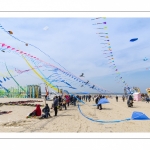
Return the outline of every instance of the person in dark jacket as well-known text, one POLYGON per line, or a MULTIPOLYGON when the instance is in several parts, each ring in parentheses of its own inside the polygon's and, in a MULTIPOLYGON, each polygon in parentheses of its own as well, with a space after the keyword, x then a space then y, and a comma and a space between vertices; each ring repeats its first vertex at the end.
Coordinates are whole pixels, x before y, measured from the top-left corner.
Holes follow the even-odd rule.
POLYGON ((91 95, 88 96, 89 102, 91 101, 91 95))
POLYGON ((71 95, 70 98, 70 105, 73 105, 73 95, 71 95))
POLYGON ((98 104, 98 101, 100 97, 99 96, 95 99, 95 103, 98 104))
POLYGON ((59 109, 60 110, 62 110, 62 97, 60 96, 58 97, 59 101, 59 105, 58 103, 59 109))
POLYGON ((42 111, 44 114, 43 113, 40 119, 47 118, 48 118, 49 115, 50 117, 50 109, 48 105, 47 103, 46 105, 42 110, 42 111))
MULTIPOLYGON (((98 104, 98 106, 97 104, 97 109, 103 110, 102 109, 102 104, 98 104)), ((98 103, 100 103, 99 102, 102 98, 105 98, 105 96, 100 96, 99 100, 98 101, 98 103)))
MULTIPOLYGON (((100 98, 100 96, 98 96, 95 100, 95 102, 97 105, 100 98)), ((97 110, 99 108, 98 104, 97 106, 97 110)))
POLYGON ((133 99, 131 95, 130 95, 127 102, 128 107, 133 107, 133 99))
POLYGON ((44 113, 46 118, 48 118, 49 115, 50 117, 50 109, 47 103, 44 109, 43 107, 42 113, 43 112, 44 113))
POLYGON ((57 111, 59 100, 57 96, 56 96, 53 103, 53 107, 55 112, 55 116, 57 116, 58 109, 57 111))
POLYGON ((118 102, 118 96, 116 94, 116 102, 118 102))
POLYGON ((77 97, 74 96, 73 99, 73 105, 76 106, 77 97))

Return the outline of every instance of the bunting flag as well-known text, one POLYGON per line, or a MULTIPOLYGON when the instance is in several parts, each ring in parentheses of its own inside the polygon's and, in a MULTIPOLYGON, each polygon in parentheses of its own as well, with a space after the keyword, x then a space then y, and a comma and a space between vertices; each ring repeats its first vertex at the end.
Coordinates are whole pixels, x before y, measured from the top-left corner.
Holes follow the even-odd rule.
MULTIPOLYGON (((108 64, 114 63, 112 64, 114 65, 109 65, 109 68, 112 68, 113 72, 115 72, 115 75, 117 76, 115 76, 119 82, 119 83, 123 82, 122 83, 126 88, 128 85, 121 75, 118 68, 117 69, 117 65, 116 65, 113 53, 111 44, 110 43, 109 35, 107 31, 108 27, 105 25, 108 24, 105 19, 105 21, 102 19, 104 19, 103 17, 98 17, 97 19, 95 18, 90 20, 94 21, 93 25, 96 25, 97 27, 96 29, 100 30, 100 32, 96 32, 96 34, 101 35, 99 36, 102 41, 105 41, 100 43, 100 44, 104 44, 107 45, 102 47, 102 51, 104 51, 105 58, 109 60, 108 64), (106 34, 107 32, 107 36, 103 35, 100 34, 106 34)), ((131 41, 138 40, 136 39, 132 39, 131 41)))
MULTIPOLYGON (((39 58, 24 51, 19 49, 17 49, 5 43, 0 43, 0 50, 6 53, 8 52, 16 54, 20 57, 22 57, 30 68, 31 69, 22 70, 15 68, 16 73, 21 74, 29 71, 33 71, 43 82, 56 91, 58 91, 58 87, 51 83, 55 81, 57 82, 60 82, 66 84, 68 88, 77 89, 68 82, 68 80, 61 80, 61 77, 66 76, 66 78, 70 78, 81 86, 81 84, 85 84, 83 85, 86 86, 90 88, 93 87, 92 89, 96 90, 99 92, 111 92, 94 84, 89 81, 85 81, 82 79, 74 75, 68 71, 60 64, 53 59, 47 54, 37 47, 29 43, 19 39, 20 38, 15 37, 13 31, 8 31, 1 25, 0 24, 0 29, 2 30, 12 38, 22 43, 26 46, 28 47, 32 47, 40 51, 50 58, 52 60, 58 64, 63 68, 66 70, 64 70, 59 68, 51 64, 44 61, 39 58), (40 69, 42 67, 40 67, 36 64, 42 64, 46 69, 50 68, 53 70, 57 70, 58 73, 59 71, 60 77, 56 76, 52 78, 52 76, 48 78, 40 69), (31 64, 35 63, 34 64, 39 67, 32 67, 34 66, 30 64, 33 63, 31 64), (59 77, 58 78, 58 79, 55 78, 59 77)), ((98 25, 102 25, 100 24, 106 25, 106 21, 102 21, 104 22, 98 22, 97 26, 98 25)), ((108 33, 106 32, 101 32, 105 34, 107 35, 103 37, 104 38, 105 38, 108 40, 109 36, 107 36, 108 33)), ((19 84, 12 75, 10 75, 16 83, 19 87, 20 86, 19 84)), ((103 30, 107 30, 107 26, 105 26, 104 25, 103 30)), ((106 44, 110 45, 111 44, 107 43, 109 41, 105 41, 106 43, 106 44)), ((7 78, 3 78, 5 82, 6 79, 7 78)), ((96 20, 99 18, 95 19, 96 20)), ((104 19, 106 18, 101 18, 104 19)), ((111 58, 111 55, 110 56, 111 58)))

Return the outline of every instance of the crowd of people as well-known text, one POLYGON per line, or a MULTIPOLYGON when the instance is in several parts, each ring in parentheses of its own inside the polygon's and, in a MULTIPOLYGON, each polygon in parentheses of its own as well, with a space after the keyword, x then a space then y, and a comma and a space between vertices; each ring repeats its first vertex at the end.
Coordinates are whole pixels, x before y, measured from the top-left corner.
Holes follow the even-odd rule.
MULTIPOLYGON (((54 111, 54 116, 57 116, 58 112, 58 110, 60 111, 64 108, 66 111, 68 106, 69 108, 69 104, 70 105, 76 106, 76 104, 78 97, 80 100, 80 96, 76 95, 78 96, 68 95, 64 95, 66 96, 56 96, 53 98, 53 102, 50 108, 47 103, 44 108, 41 111, 40 105, 36 105, 36 109, 30 113, 27 117, 28 118, 38 116, 40 116, 40 119, 51 117, 50 113, 50 109, 53 109, 54 111), (42 113, 43 111, 43 115, 42 113)), ((45 99, 46 101, 46 98, 45 99)))
MULTIPOLYGON (((104 96, 100 94, 98 95, 92 95, 94 96, 88 95, 81 95, 83 96, 79 95, 75 96, 74 95, 56 96, 53 98, 53 102, 51 108, 52 109, 54 109, 54 116, 57 116, 58 112, 58 110, 60 111, 64 109, 67 110, 67 107, 69 107, 69 105, 77 106, 76 105, 77 100, 81 100, 83 101, 90 102, 92 100, 94 101, 95 99, 95 104, 97 105, 97 109, 102 110, 102 104, 99 103, 99 101, 103 98, 112 98, 112 96, 104 96)), ((51 117, 50 113, 50 109, 47 103, 44 108, 41 111, 40 105, 36 105, 36 109, 27 116, 27 118, 35 116, 41 116, 40 119, 45 118, 51 117)), ((131 95, 129 95, 127 99, 127 106, 129 107, 133 107, 133 96, 131 95)), ((126 95, 122 95, 122 99, 124 103, 126 98, 125 96, 126 95)), ((116 94, 116 101, 117 103, 119 98, 116 94)), ((148 103, 150 100, 148 96, 146 96, 147 100, 148 103)))

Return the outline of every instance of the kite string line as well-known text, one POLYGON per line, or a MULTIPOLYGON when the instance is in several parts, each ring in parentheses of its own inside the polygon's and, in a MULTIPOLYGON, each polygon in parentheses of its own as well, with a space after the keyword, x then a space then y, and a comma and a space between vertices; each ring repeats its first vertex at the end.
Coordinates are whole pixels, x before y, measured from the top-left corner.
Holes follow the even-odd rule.
POLYGON ((24 91, 26 92, 25 89, 23 89, 20 85, 13 77, 9 71, 6 65, 6 62, 5 65, 8 72, 17 85, 24 91))
MULTIPOLYGON (((39 50, 46 55, 51 59, 62 67, 68 72, 70 72, 62 66, 52 58, 47 54, 44 52, 39 48, 29 43, 27 44, 39 50)), ((27 43, 25 42, 20 40, 14 36, 8 33, 8 31, 6 31, 4 27, 0 24, 1 28, 2 29, 10 36, 19 41, 25 44, 27 43)))
MULTIPOLYGON (((59 69, 60 68, 54 67, 56 68, 60 70, 61 71, 63 71, 59 69)), ((53 67, 55 66, 49 65, 53 67)), ((48 65, 47 62, 46 65, 48 65)), ((80 81, 82 81, 81 78, 80 81)), ((31 59, 32 59, 32 58, 31 57, 31 59)), ((43 60, 43 62, 44 62, 44 61, 43 60)), ((79 80, 79 79, 78 78, 78 80, 79 80)))
MULTIPOLYGON (((46 81, 47 79, 47 83, 48 81, 51 85, 52 83, 53 82, 49 82, 49 81, 39 68, 37 68, 42 75, 42 77, 43 75, 46 81)), ((32 59, 31 61, 36 65, 34 61, 32 59)), ((58 80, 57 79, 57 81, 58 81, 58 80)))
MULTIPOLYGON (((60 68, 55 67, 56 68, 60 70, 61 71, 63 71, 59 69, 60 68)), ((46 63, 46 65, 49 65, 49 64, 46 63)), ((52 67, 53 67, 55 66, 50 65, 52 67)), ((81 78, 80 81, 82 81, 81 78)), ((31 59, 32 59, 32 58, 31 57, 31 59)), ((44 61, 43 60, 43 62, 44 62, 44 61)))
MULTIPOLYGON (((21 42, 26 43, 26 42, 20 40, 7 32, 2 26, 1 24, 1 29, 2 29, 10 36, 21 42)), ((41 51, 46 55, 46 53, 41 50, 37 47, 33 46, 35 45, 29 44, 31 46, 35 47, 35 48, 40 50, 41 51)), ((49 54, 48 56, 50 57, 49 54)), ((64 69, 66 70, 65 67, 64 69)), ((58 64, 59 64, 59 63, 58 62, 58 64)), ((80 80, 81 80, 81 79, 80 78, 80 80)), ((98 89, 98 91, 99 91, 99 90, 98 89)), ((109 91, 108 90, 108 92, 109 92, 109 91)))
MULTIPOLYGON (((49 87, 53 89, 54 89, 57 93, 58 89, 57 87, 53 85, 48 82, 46 82, 48 81, 43 78, 42 77, 37 71, 32 69, 32 70, 42 81, 43 79, 43 83, 44 81, 47 85, 48 84, 49 87)), ((26 60, 24 56, 22 55, 23 58, 30 68, 33 68, 30 63, 26 60)))
POLYGON ((80 107, 79 103, 78 105, 78 109, 81 114, 86 118, 90 120, 95 122, 108 123, 115 123, 125 121, 130 121, 131 119, 132 118, 128 118, 123 120, 117 120, 107 121, 99 120, 95 120, 84 115, 81 110, 80 107))
MULTIPOLYGON (((54 67, 55 66, 50 65, 50 66, 54 67)), ((61 71, 60 68, 59 70, 61 71)), ((31 59, 32 59, 32 58, 31 57, 31 59)), ((47 66, 47 63, 46 64, 47 66)), ((58 69, 58 68, 57 67, 57 69, 58 69)), ((80 80, 81 80, 81 79, 80 78, 80 80)))
MULTIPOLYGON (((99 19, 101 19, 100 17, 99 19)), ((118 69, 117 68, 117 70, 118 70, 118 69)), ((120 77, 120 74, 119 75, 120 77)), ((127 83, 127 85, 128 85, 128 84, 127 83)))
MULTIPOLYGON (((89 105, 85 103, 83 103, 91 108, 91 106, 92 106, 94 105, 89 105)), ((121 108, 125 109, 125 110, 127 109, 121 106, 119 106, 121 108)), ((118 106, 118 105, 116 105, 112 103, 112 105, 114 105, 118 107, 118 106)), ((130 111, 129 109, 128 111, 132 113, 131 109, 130 111)))
MULTIPOLYGON (((7 71, 11 77, 17 84, 23 91, 25 91, 19 84, 13 77, 8 69, 6 65, 6 62, 5 64, 7 71)), ((10 91, 4 87, 2 88, 5 89, 9 94, 10 91)), ((8 53, 10 51, 9 49, 8 53)), ((6 47, 5 49, 7 49, 6 47)))

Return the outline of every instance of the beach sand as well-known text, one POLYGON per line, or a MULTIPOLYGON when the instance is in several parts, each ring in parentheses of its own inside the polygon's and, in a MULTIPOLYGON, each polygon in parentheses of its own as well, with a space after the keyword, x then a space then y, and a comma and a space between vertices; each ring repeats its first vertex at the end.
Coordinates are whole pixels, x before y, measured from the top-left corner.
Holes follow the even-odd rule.
MULTIPOLYGON (((70 105, 65 111, 64 107, 62 111, 58 111, 58 116, 54 117, 54 110, 50 109, 51 118, 46 119, 30 118, 26 118, 27 115, 35 109, 35 107, 29 106, 8 106, 4 105, 0 107, 0 111, 12 111, 11 113, 7 114, 0 115, 0 132, 11 132, 15 133, 19 132, 20 133, 29 132, 27 133, 34 132, 46 133, 55 132, 62 133, 66 132, 70 133, 71 132, 80 133, 91 132, 95 133, 99 132, 103 132, 107 133, 114 132, 114 133, 119 132, 150 132, 150 120, 144 120, 146 121, 140 120, 141 121, 135 120, 127 121, 123 122, 102 124, 103 123, 94 122, 82 116, 78 109, 78 106, 70 105)), ((150 118, 150 104, 143 101, 138 102, 134 101, 134 105, 133 108, 127 108, 127 101, 123 102, 119 96, 119 100, 120 101, 116 102, 115 98, 109 99, 110 103, 102 105, 103 109, 99 111, 95 106, 91 106, 96 103, 92 99, 91 102, 86 102, 87 105, 80 103, 80 107, 83 114, 90 118, 97 120, 106 120, 104 121, 113 120, 120 120, 132 117, 132 112, 137 111, 145 113, 150 118)), ((36 103, 37 104, 45 105, 45 101, 42 99, 35 99, 27 98, 29 99, 18 98, 20 99, 14 98, 15 99, 9 98, 1 98, 0 103, 8 102, 13 101, 40 100, 44 101, 36 103)), ((52 101, 47 101, 47 102, 51 108, 52 101)))

